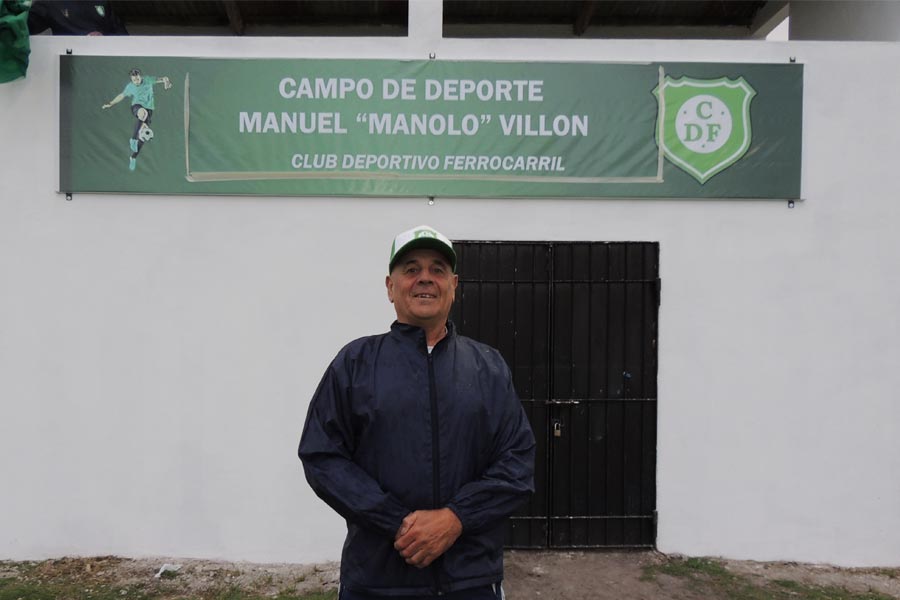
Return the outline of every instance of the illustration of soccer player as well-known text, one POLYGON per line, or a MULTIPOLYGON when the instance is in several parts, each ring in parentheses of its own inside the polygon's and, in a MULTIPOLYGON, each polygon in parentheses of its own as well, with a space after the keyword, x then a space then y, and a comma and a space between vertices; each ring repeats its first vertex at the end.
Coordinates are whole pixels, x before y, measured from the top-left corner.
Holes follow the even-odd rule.
POLYGON ((108 103, 104 104, 102 108, 107 109, 120 102, 126 97, 132 98, 131 111, 137 120, 130 142, 131 155, 129 161, 129 170, 134 171, 136 167, 136 160, 144 144, 153 138, 153 131, 149 126, 151 122, 153 110, 155 110, 153 85, 162 83, 165 90, 171 89, 172 84, 167 76, 143 76, 140 69, 134 68, 129 71, 131 82, 127 84, 123 91, 108 103))

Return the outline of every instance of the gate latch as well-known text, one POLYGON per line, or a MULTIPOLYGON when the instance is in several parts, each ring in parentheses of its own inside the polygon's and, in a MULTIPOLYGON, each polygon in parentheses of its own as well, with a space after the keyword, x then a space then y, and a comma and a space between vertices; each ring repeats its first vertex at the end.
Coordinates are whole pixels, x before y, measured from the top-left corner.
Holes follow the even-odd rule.
POLYGON ((562 424, 560 420, 554 418, 552 425, 553 436, 558 438, 562 436, 562 424))

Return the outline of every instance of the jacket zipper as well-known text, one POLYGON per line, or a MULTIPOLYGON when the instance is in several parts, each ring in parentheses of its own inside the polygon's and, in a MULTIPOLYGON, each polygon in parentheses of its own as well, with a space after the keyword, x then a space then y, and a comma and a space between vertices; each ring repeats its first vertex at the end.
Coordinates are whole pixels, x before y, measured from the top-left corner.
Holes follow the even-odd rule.
MULTIPOLYGON (((433 475, 433 503, 432 508, 436 509, 440 508, 440 454, 438 429, 439 426, 437 397, 432 353, 428 353, 429 390, 431 409, 432 447, 433 475)), ((442 563, 441 556, 432 565, 432 569, 435 587, 437 595, 442 595, 442 591, 439 576, 439 565, 442 563)))

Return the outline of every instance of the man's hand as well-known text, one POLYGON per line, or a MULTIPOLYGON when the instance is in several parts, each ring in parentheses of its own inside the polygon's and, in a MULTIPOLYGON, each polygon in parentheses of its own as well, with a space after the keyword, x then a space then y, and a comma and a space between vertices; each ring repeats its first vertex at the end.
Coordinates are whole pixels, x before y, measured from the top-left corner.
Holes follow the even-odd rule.
POLYGON ((462 525, 454 512, 447 508, 433 510, 422 510, 411 513, 405 517, 396 535, 394 547, 398 550, 407 563, 421 569, 426 567, 450 548, 462 533, 462 525))

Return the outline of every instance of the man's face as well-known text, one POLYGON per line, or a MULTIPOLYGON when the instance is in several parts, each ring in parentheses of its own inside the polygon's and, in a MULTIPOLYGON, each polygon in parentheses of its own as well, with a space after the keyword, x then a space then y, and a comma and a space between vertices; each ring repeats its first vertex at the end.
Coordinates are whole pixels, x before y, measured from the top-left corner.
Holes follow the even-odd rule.
POLYGON ((142 76, 139 74, 134 74, 136 75, 131 75, 131 80, 135 85, 139 85, 142 81, 142 76))
POLYGON ((428 249, 417 249, 405 253, 396 264, 390 275, 385 279, 389 299, 394 304, 398 321, 425 328, 437 325, 443 325, 447 320, 455 294, 458 278, 443 255, 436 251, 428 249))

